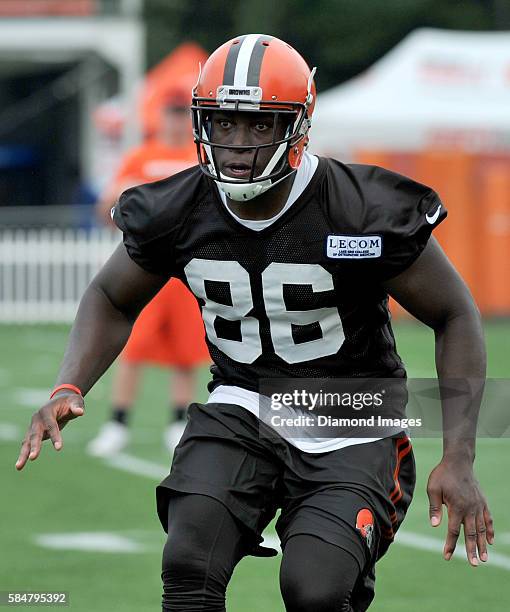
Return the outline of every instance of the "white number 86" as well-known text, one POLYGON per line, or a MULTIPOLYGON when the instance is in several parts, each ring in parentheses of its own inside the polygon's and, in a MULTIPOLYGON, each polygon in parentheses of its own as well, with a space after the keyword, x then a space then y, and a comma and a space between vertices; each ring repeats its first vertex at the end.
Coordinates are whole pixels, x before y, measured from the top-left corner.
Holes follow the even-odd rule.
MULTIPOLYGON (((315 293, 334 289, 333 279, 330 273, 318 264, 301 264, 271 263, 262 273, 263 300, 270 325, 271 336, 276 354, 289 364, 315 359, 336 353, 342 345, 344 338, 341 320, 337 308, 331 307, 302 311, 288 311, 284 301, 283 287, 290 284, 309 285, 315 293), (316 322, 321 326, 322 338, 296 344, 292 335, 292 325, 305 325, 316 322)), ((184 268, 187 280, 194 294, 205 301, 202 314, 208 339, 228 356, 241 363, 253 363, 262 353, 258 319, 247 314, 254 308, 249 274, 238 262, 197 259, 193 259, 184 268), (217 316, 230 321, 241 321, 241 341, 219 338, 213 325, 217 316), (207 297, 205 285, 205 280, 229 283, 232 305, 217 303, 207 297)))

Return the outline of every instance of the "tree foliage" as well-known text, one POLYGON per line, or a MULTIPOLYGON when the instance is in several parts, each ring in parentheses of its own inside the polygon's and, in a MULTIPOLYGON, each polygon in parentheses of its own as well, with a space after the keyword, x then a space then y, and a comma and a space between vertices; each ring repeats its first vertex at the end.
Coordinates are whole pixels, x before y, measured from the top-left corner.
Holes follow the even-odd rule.
POLYGON ((206 0, 146 0, 145 13, 147 28, 148 66, 153 65, 179 43, 193 39, 209 51, 236 35, 253 32, 272 34, 285 40, 298 49, 311 65, 318 66, 317 81, 318 89, 325 89, 359 74, 398 43, 406 34, 419 27, 433 27, 451 29, 480 30, 501 29, 504 20, 508 26, 509 15, 500 0, 206 0))

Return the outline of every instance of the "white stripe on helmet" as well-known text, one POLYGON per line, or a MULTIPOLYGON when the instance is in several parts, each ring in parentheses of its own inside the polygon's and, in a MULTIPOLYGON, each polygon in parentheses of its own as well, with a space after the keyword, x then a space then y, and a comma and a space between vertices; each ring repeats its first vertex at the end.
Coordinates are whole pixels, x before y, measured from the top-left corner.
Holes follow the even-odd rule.
POLYGON ((239 87, 247 87, 247 78, 249 65, 253 50, 257 41, 261 35, 259 34, 251 34, 246 36, 241 45, 237 59, 234 76, 234 86, 239 87))

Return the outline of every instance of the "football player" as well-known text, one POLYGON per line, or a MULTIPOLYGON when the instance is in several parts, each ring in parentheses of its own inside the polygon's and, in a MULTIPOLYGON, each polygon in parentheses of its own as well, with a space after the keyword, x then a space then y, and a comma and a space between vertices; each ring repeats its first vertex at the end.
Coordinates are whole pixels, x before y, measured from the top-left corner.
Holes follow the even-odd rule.
MULTIPOLYGON (((375 563, 388 549, 411 501, 416 480, 412 446, 404 431, 377 438, 292 439, 261 435, 259 381, 274 378, 405 378, 405 368, 395 348, 388 307, 389 294, 435 332, 437 370, 440 384, 452 379, 479 380, 485 377, 485 350, 479 313, 467 288, 430 233, 447 215, 438 195, 428 187, 378 167, 343 163, 306 153, 316 96, 313 73, 296 50, 275 37, 251 34, 235 38, 218 48, 203 66, 194 91, 192 107, 199 165, 171 178, 125 191, 113 217, 125 238, 83 296, 51 400, 35 414, 22 445, 17 468, 38 457, 43 439, 50 438, 56 450, 62 449, 61 427, 84 412, 83 398, 121 350, 140 310, 173 275, 189 286, 200 304, 213 365, 208 403, 190 405, 187 427, 173 457, 170 474, 157 488, 157 511, 168 537, 163 554, 163 610, 225 610, 225 591, 235 565, 245 555, 268 556, 276 552, 261 546, 261 533, 281 507, 276 526, 283 552, 279 583, 287 611, 366 610, 374 597, 375 563)), ((440 524, 443 504, 448 508, 448 530, 443 557, 450 560, 463 525, 468 561, 473 567, 487 560, 487 544, 495 535, 488 507, 473 472, 478 403, 468 391, 442 403, 445 430, 443 456, 428 480, 431 525, 440 524)))

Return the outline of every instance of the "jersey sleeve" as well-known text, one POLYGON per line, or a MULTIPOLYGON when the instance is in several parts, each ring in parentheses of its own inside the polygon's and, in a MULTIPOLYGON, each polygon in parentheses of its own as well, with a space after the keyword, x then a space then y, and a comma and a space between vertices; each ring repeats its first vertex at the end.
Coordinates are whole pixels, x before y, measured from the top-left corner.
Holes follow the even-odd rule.
POLYGON ((123 192, 111 212, 113 221, 123 233, 123 242, 130 257, 141 267, 149 272, 166 276, 174 275, 175 249, 176 241, 191 207, 200 178, 194 168, 163 180, 134 187, 123 192))
POLYGON ((431 233, 447 216, 447 211, 438 194, 431 188, 402 175, 376 166, 352 164, 344 167, 347 175, 348 188, 346 190, 349 200, 346 204, 347 220, 350 232, 363 236, 380 237, 381 249, 374 253, 374 257, 366 261, 371 272, 378 280, 386 280, 398 275, 411 265, 423 251, 430 237, 431 233))

